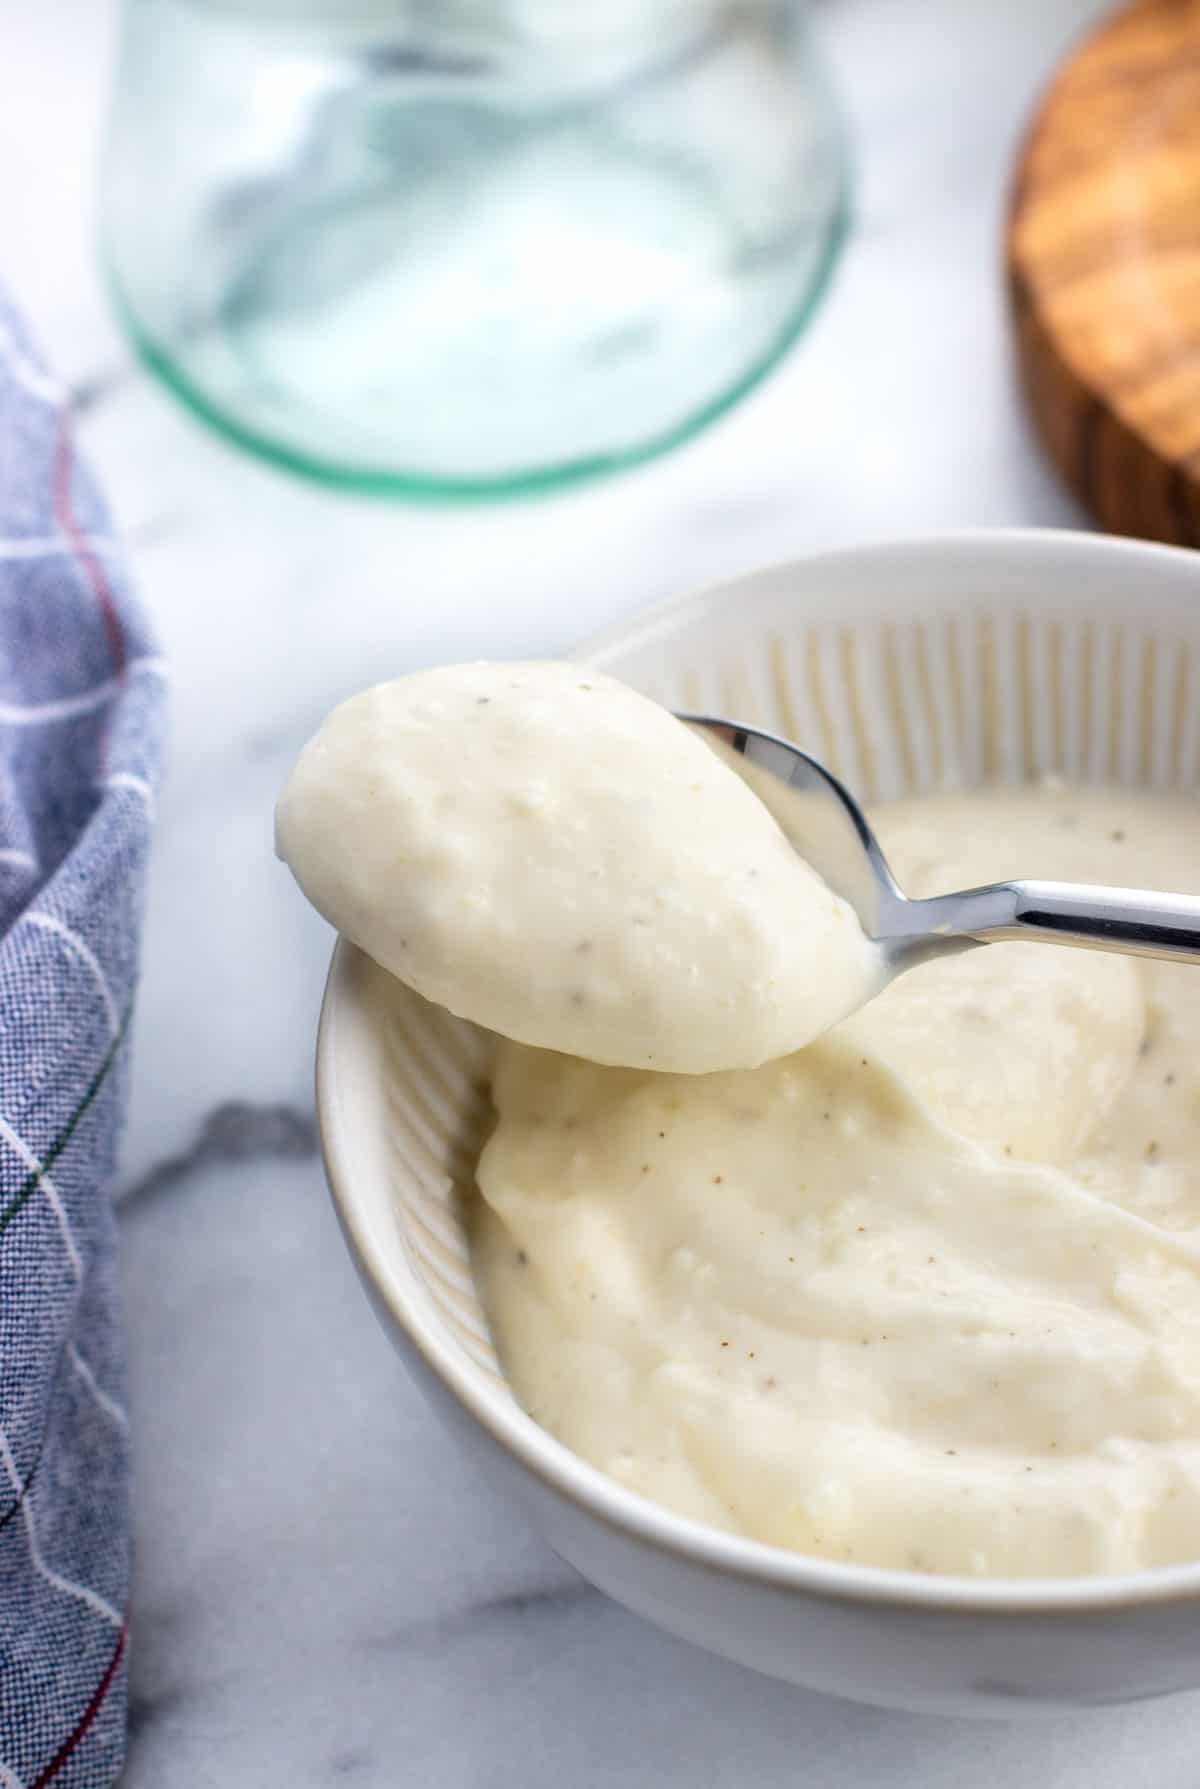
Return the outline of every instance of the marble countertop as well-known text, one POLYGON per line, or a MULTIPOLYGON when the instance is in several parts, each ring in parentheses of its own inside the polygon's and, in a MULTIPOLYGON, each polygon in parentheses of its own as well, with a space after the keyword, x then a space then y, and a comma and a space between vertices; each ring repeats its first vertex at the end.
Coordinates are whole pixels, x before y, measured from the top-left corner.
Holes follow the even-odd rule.
POLYGON ((1030 1726, 933 1721, 856 1708, 749 1675, 654 1631, 585 1586, 462 1464, 375 1325, 341 1246, 321 1177, 311 1089, 312 1039, 330 940, 271 856, 271 805, 293 753, 329 705, 369 680, 437 660, 492 654, 555 654, 579 635, 665 595, 820 545, 957 526, 1079 521, 1034 449, 1012 389, 997 249, 1007 168, 1026 108, 1060 49, 1099 8, 1081 0, 824 0, 819 19, 853 122, 860 160, 856 226, 832 291, 809 334, 776 377, 715 430, 651 469, 550 502, 455 513, 358 503, 289 480, 228 449, 177 409, 133 364, 98 291, 89 224, 96 143, 115 18, 109 0, 48 0, 6 21, 0 143, 0 233, 6 274, 77 393, 82 442, 105 483, 175 672, 173 769, 162 799, 136 1042, 134 1100, 121 1184, 138 1473, 129 1788, 400 1783, 458 1789, 607 1784, 769 1789, 787 1784, 987 1789, 1029 1780, 1061 1789, 1147 1779, 1161 1789, 1194 1784, 1200 1705, 1193 1699, 1030 1726))

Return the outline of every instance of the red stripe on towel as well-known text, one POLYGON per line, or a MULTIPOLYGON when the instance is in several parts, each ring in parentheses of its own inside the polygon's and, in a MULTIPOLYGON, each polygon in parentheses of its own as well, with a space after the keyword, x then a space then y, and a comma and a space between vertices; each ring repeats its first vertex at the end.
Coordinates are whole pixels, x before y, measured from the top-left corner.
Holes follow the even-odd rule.
POLYGON ((90 545, 75 515, 72 498, 73 453, 70 414, 65 406, 59 413, 54 469, 53 498, 55 519, 83 570, 96 598, 108 641, 114 674, 120 679, 124 677, 127 658, 125 636, 107 577, 98 557, 90 545))
POLYGON ((29 1789, 45 1789, 69 1759, 87 1734, 99 1712, 116 1674, 126 1643, 128 1626, 122 1625, 113 1652, 106 1669, 73 1731, 68 1736, 42 1771, 29 1785, 29 1789))

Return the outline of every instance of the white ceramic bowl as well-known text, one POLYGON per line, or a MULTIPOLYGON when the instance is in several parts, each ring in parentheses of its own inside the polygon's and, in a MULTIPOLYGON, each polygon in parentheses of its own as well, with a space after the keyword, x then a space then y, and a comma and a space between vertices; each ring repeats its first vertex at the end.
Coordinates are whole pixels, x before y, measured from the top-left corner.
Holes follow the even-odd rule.
MULTIPOLYGON (((839 1564, 777 1550, 693 1523, 632 1494, 568 1451, 520 1410, 498 1371, 471 1274, 461 1218, 486 1110, 487 1038, 403 990, 345 942, 334 953, 318 1045, 318 1102, 327 1169, 347 1242, 385 1326, 477 1463, 530 1502, 550 1544, 588 1578, 636 1612, 722 1655, 802 1685, 911 1710, 1008 1714, 1131 1701, 1200 1686, 1200 1563, 1117 1578, 982 1582, 839 1564)), ((775 568, 662 607, 588 645, 582 654, 671 706, 724 711, 780 730, 818 753, 868 799, 1060 771, 1071 777, 1193 790, 1200 781, 1200 554, 1102 537, 1027 532, 971 535, 845 551, 775 568)))

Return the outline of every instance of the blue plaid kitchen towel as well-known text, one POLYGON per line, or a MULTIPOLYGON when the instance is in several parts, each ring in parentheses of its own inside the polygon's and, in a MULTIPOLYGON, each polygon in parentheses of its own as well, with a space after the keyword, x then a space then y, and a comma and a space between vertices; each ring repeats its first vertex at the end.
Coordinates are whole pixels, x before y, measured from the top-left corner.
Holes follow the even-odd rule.
POLYGON ((124 1749, 126 1608, 130 1570, 129 1458, 111 1181, 126 1092, 128 1037, 164 706, 162 667, 130 592, 101 498, 74 455, 67 409, 19 317, 0 293, 0 1789, 88 1789, 113 1782, 121 1767, 124 1749))

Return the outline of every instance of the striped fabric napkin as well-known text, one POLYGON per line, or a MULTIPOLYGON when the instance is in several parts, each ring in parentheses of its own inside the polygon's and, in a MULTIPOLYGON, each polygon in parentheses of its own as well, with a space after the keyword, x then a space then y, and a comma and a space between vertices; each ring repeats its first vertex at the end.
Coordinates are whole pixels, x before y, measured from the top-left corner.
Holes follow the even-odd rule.
POLYGON ((162 668, 129 591, 100 497, 75 458, 63 395, 40 361, 19 317, 0 292, 0 1789, 82 1789, 112 1783, 123 1764, 127 1593, 130 1567, 129 1461, 114 1217, 109 1196, 126 1090, 128 1039, 164 700, 162 668))

